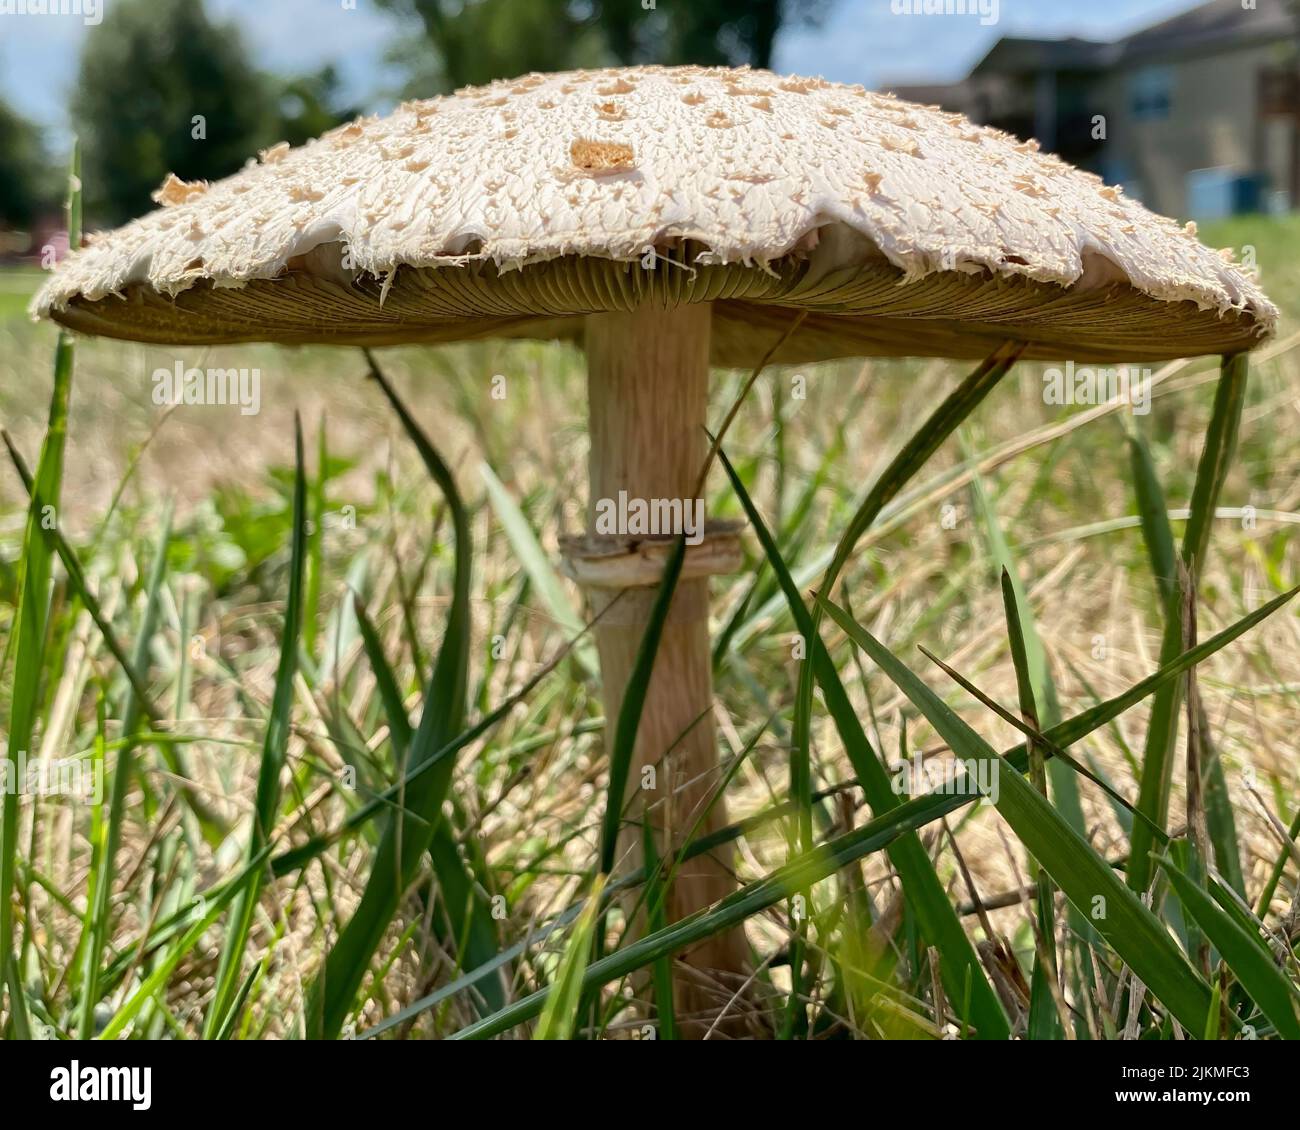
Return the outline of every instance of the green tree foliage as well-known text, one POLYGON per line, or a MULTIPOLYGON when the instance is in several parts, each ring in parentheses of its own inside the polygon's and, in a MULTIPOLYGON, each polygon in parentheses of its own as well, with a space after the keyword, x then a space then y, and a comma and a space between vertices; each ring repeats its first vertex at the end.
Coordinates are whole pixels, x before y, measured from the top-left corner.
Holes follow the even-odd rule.
POLYGON ((412 73, 416 92, 428 94, 435 89, 451 90, 532 71, 562 69, 570 65, 599 65, 602 60, 602 44, 598 29, 568 0, 411 0, 379 0, 383 6, 417 17, 428 42, 405 42, 398 56, 412 73))
POLYGON ((345 121, 355 117, 362 111, 360 107, 343 105, 338 72, 333 66, 327 65, 315 73, 283 80, 280 86, 276 109, 278 121, 277 137, 295 146, 301 145, 345 121))
POLYGON ((170 171, 185 180, 213 180, 235 172, 260 149, 283 139, 300 145, 356 113, 353 108, 339 108, 339 78, 330 66, 310 75, 283 79, 258 71, 236 26, 210 19, 201 0, 120 0, 106 8, 106 20, 87 40, 73 105, 73 126, 83 139, 87 210, 101 224, 117 224, 152 208, 151 195, 170 171))
POLYGON ((75 129, 83 139, 87 211, 100 223, 119 223, 152 208, 151 195, 170 171, 185 180, 220 178, 238 169, 253 151, 274 141, 272 93, 266 80, 251 65, 241 37, 233 27, 213 23, 197 0, 123 0, 108 7, 104 23, 87 39, 72 109, 75 129))
POLYGON ((776 35, 784 22, 817 18, 833 0, 653 0, 571 0, 377 0, 383 6, 416 19, 425 33, 426 43, 404 43, 396 54, 411 70, 415 92, 447 90, 528 72, 625 63, 693 63, 705 65, 770 65, 776 35))
POLYGON ((26 228, 43 209, 53 207, 56 201, 48 162, 39 130, 35 125, 20 116, 4 103, 0 102, 0 228, 26 228))
POLYGON ((770 67, 776 35, 785 20, 815 18, 826 5, 818 0, 706 0, 691 4, 672 3, 647 13, 640 5, 608 0, 601 6, 601 21, 607 29, 631 27, 631 36, 621 42, 611 35, 619 61, 770 67))

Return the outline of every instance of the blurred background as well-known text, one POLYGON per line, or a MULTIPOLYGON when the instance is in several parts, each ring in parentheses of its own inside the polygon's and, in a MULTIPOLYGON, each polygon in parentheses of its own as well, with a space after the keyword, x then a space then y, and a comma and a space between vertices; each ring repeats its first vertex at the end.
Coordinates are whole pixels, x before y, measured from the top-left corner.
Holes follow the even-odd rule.
POLYGON ((970 14, 942 17, 927 14, 931 0, 376 0, 61 0, 68 14, 0 16, 0 247, 10 260, 32 257, 59 238, 60 179, 73 133, 84 141, 88 222, 115 225, 151 207, 149 195, 169 171, 185 179, 212 179, 235 171, 257 149, 284 139, 296 145, 359 113, 382 112, 403 97, 424 97, 525 72, 630 63, 749 64, 894 90, 905 98, 942 105, 1044 145, 1072 162, 1094 170, 1166 214, 1201 220, 1248 212, 1284 213, 1300 195, 1300 92, 1296 64, 1300 29, 1293 0, 970 0, 947 6, 970 14))

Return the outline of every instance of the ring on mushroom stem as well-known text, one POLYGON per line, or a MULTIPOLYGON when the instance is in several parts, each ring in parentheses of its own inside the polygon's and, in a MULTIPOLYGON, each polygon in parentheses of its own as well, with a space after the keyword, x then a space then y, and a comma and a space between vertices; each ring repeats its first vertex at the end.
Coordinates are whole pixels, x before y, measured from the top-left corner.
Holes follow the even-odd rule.
MULTIPOLYGON (((852 87, 756 70, 646 67, 521 78, 401 107, 386 119, 362 119, 295 150, 278 145, 236 175, 212 185, 169 180, 155 197, 163 208, 97 240, 61 266, 34 301, 34 312, 88 333, 162 343, 274 342, 373 345, 517 336, 582 341, 587 349, 591 445, 589 530, 564 544, 569 567, 597 613, 623 593, 596 629, 608 719, 615 720, 663 566, 665 531, 694 535, 662 639, 634 755, 656 785, 629 798, 669 851, 718 785, 708 629, 708 577, 740 567, 738 531, 708 524, 697 480, 705 455, 709 365, 751 367, 774 348, 776 364, 870 355, 982 359, 1014 340, 1027 360, 1135 362, 1248 351, 1274 330, 1278 313, 1251 278, 1181 228, 1058 158, 959 116, 852 87), (626 528, 602 536, 598 521, 613 513, 626 528)), ((747 942, 739 930, 709 939, 675 966, 675 1006, 705 1021, 732 1002, 748 972, 747 942)), ((736 886, 728 857, 704 854, 679 869, 669 897, 669 918, 712 904, 736 886)), ((726 819, 721 802, 708 811, 702 834, 726 819)), ((629 835, 624 846, 635 859, 642 844, 629 835)))

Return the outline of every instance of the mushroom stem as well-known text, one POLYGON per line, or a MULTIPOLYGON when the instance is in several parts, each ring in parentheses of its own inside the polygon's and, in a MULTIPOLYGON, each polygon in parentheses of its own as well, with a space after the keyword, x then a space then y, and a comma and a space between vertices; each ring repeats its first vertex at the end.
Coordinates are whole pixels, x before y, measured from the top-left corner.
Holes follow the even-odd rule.
MULTIPOLYGON (((590 409, 590 531, 597 531, 597 505, 619 501, 678 500, 692 506, 706 453, 711 306, 701 303, 665 309, 647 304, 630 311, 588 316, 585 327, 590 409)), ((659 647, 640 722, 626 798, 628 821, 619 845, 620 859, 638 864, 642 857, 640 814, 647 813, 661 857, 680 847, 698 820, 697 839, 726 825, 726 806, 720 796, 701 819, 720 782, 713 715, 707 576, 688 567, 678 584, 659 647)), ((749 962, 744 932, 738 929, 715 936, 678 957, 674 967, 674 1008, 684 1035, 710 1022, 741 984, 749 962)), ((604 705, 612 734, 657 591, 651 588, 587 588, 593 612, 604 613, 595 630, 602 673, 604 705)), ((734 873, 724 855, 704 854, 680 864, 667 897, 666 915, 671 922, 712 904, 737 888, 734 873)))

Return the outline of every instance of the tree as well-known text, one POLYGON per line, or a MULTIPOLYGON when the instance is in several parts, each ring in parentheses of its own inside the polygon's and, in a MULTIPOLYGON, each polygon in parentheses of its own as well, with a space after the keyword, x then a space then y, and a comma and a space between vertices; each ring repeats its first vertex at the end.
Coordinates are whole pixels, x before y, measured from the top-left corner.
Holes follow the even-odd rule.
POLYGON ((710 65, 770 67, 777 34, 784 22, 817 20, 831 0, 705 0, 689 3, 674 3, 662 9, 643 10, 639 4, 604 0, 598 12, 613 52, 620 62, 688 63, 710 65))
POLYGON ((317 72, 280 81, 276 107, 277 138, 297 147, 361 113, 361 107, 343 104, 338 73, 332 65, 327 65, 317 72))
POLYGON ((424 42, 404 40, 394 55, 411 75, 410 93, 424 94, 486 83, 496 78, 576 66, 600 66, 606 59, 600 30, 568 0, 393 0, 379 0, 380 5, 415 18, 424 31, 424 42))
POLYGON ((83 167, 87 212, 100 223, 119 223, 152 208, 151 194, 170 171, 185 180, 216 179, 237 170, 254 151, 275 141, 276 118, 273 86, 248 62, 248 53, 236 28, 211 22, 200 0, 123 0, 108 7, 105 21, 86 41, 73 108, 74 127, 83 140, 83 167))
POLYGON ((0 228, 27 228, 45 206, 53 206, 56 196, 52 188, 52 177, 40 132, 35 125, 20 116, 4 103, 0 101, 0 228))
POLYGON ((382 6, 419 20, 428 44, 403 43, 398 55, 412 73, 414 92, 445 91, 533 71, 550 71, 601 65, 643 63, 692 63, 704 65, 770 65, 776 36, 784 22, 817 19, 833 0, 677 0, 645 6, 638 0, 377 0, 382 6))

